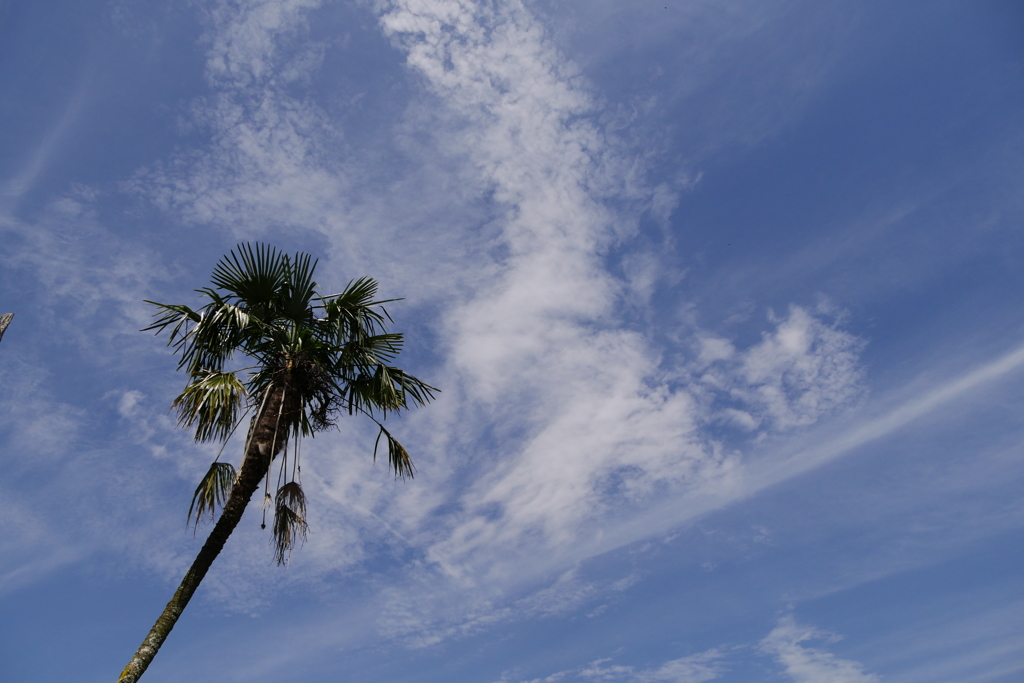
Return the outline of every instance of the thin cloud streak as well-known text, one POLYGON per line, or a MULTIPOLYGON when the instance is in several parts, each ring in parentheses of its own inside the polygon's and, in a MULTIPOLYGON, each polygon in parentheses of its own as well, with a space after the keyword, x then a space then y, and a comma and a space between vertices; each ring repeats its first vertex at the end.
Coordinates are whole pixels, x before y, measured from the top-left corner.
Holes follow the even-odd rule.
MULTIPOLYGON (((789 455, 764 457, 732 473, 718 488, 690 494, 681 500, 668 501, 657 506, 648 513, 619 527, 607 534, 603 542, 587 550, 585 556, 596 555, 647 537, 656 536, 703 515, 749 498, 776 485, 811 471, 847 454, 856 449, 895 433, 915 421, 947 405, 971 391, 1002 380, 1024 364, 1024 345, 972 371, 927 390, 893 407, 877 402, 873 412, 885 412, 881 417, 872 418, 837 435, 825 438, 824 442, 789 455)), ((864 407, 864 413, 872 410, 871 404, 864 407)))
POLYGON ((886 676, 885 680, 895 683, 981 683, 994 680, 1007 680, 1012 674, 1024 671, 1024 656, 1021 633, 1024 622, 1024 600, 1008 602, 1001 600, 995 605, 981 606, 971 603, 955 614, 955 618, 931 623, 923 628, 892 634, 873 646, 886 668, 897 673, 886 676))
POLYGON ((1024 345, 983 366, 889 410, 885 414, 849 431, 821 447, 804 451, 772 467, 764 476, 762 488, 807 471, 861 446, 889 435, 971 390, 1002 378, 1024 364, 1024 345))
POLYGON ((17 200, 30 191, 51 158, 58 145, 76 120, 83 106, 91 84, 91 78, 85 76, 80 81, 58 121, 47 132, 32 150, 27 162, 18 174, 0 186, 0 196, 6 200, 4 210, 11 214, 15 209, 17 200))

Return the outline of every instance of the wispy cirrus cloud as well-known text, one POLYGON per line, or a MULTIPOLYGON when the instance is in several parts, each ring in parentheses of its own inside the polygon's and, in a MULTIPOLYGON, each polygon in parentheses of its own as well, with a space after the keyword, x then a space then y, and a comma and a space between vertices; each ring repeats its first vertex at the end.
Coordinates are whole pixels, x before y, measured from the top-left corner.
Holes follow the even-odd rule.
MULTIPOLYGON (((335 459, 345 442, 366 436, 349 424, 341 436, 316 440, 309 482, 326 505, 313 521, 319 530, 290 571, 289 579, 318 585, 325 575, 371 562, 380 544, 418 557, 375 601, 384 608, 380 632, 421 645, 529 615, 543 616, 530 595, 579 610, 616 585, 561 577, 580 560, 679 524, 838 455, 857 445, 825 440, 825 453, 797 467, 781 451, 750 472, 739 444, 759 435, 803 428, 858 401, 864 390, 859 354, 864 341, 845 331, 831 309, 794 306, 783 316, 773 316, 759 341, 749 346, 694 328, 678 341, 683 353, 657 346, 641 326, 624 324, 626 310, 652 292, 652 285, 610 268, 612 251, 630 243, 641 214, 671 206, 673 189, 646 185, 642 160, 600 121, 600 106, 575 67, 557 49, 527 6, 439 2, 378 4, 381 27, 406 57, 414 103, 395 132, 396 140, 422 139, 410 169, 376 166, 366 156, 338 157, 344 138, 326 110, 295 93, 296 73, 314 74, 321 62, 301 43, 316 2, 216 5, 207 13, 210 96, 193 103, 192 114, 212 133, 211 142, 138 174, 129 187, 178 217, 228 228, 239 238, 280 236, 278 227, 327 241, 331 267, 356 261, 413 290, 413 304, 431 306, 438 347, 432 371, 446 391, 440 404, 406 422, 410 442, 421 442, 422 485, 399 491, 378 481, 369 464, 335 459), (356 196, 369 176, 395 180, 376 195, 356 196), (423 219, 446 207, 459 207, 455 224, 423 219), (723 427, 738 431, 728 447, 718 438, 723 427), (437 169, 445 183, 420 183, 437 169)), ((264 555, 263 537, 241 532, 209 586, 223 599, 253 610, 281 579, 270 570, 249 571, 264 555)), ((141 318, 125 297, 141 299, 137 286, 107 292, 141 318)), ((165 554, 151 558, 170 576, 182 557, 165 554)), ((143 404, 140 424, 162 412, 143 404)), ((158 452, 163 433, 142 438, 158 452)), ((83 202, 70 202, 63 210, 80 215, 83 202)))
POLYGON ((881 680, 877 675, 865 672, 863 666, 857 662, 840 658, 822 648, 815 648, 804 644, 809 641, 820 640, 827 642, 836 642, 837 636, 798 624, 790 614, 780 618, 777 626, 758 644, 762 651, 774 657, 794 683, 818 683, 822 681, 833 683, 877 683, 881 680))
MULTIPOLYGON (((300 42, 317 2, 216 5, 207 13, 208 77, 214 94, 193 104, 194 119, 212 132, 211 144, 139 173, 129 187, 189 221, 225 226, 240 237, 278 235, 284 229, 329 241, 332 264, 355 259, 414 292, 413 300, 436 306, 440 357, 435 369, 446 392, 432 419, 419 414, 408 423, 413 436, 433 445, 423 457, 432 487, 400 493, 360 480, 361 468, 309 465, 328 499, 354 502, 346 513, 320 519, 344 543, 310 542, 310 577, 361 557, 359 536, 382 534, 422 554, 427 563, 409 572, 406 589, 427 581, 452 587, 412 598, 400 587, 402 612, 389 617, 387 630, 399 634, 460 632, 466 610, 464 594, 447 623, 439 604, 471 585, 478 588, 471 613, 502 612, 507 588, 560 574, 601 544, 606 524, 619 525, 667 494, 703 493, 725 487, 742 465, 741 454, 725 450, 705 427, 718 418, 699 391, 688 389, 644 331, 623 324, 625 310, 652 288, 610 270, 611 251, 629 243, 644 212, 663 213, 675 189, 647 184, 642 158, 599 122, 599 106, 577 68, 559 52, 527 5, 437 1, 376 4, 382 30, 405 55, 412 92, 420 92, 395 137, 416 135, 427 141, 410 172, 374 165, 367 157, 342 157, 343 137, 325 110, 287 88, 298 68, 314 71, 319 63, 300 42), (408 202, 423 198, 426 215, 448 205, 485 223, 434 223, 397 206, 394 196, 437 167, 459 184, 431 199, 422 185, 408 202), (398 183, 375 199, 356 199, 364 177, 385 175, 398 183), (454 277, 436 277, 439 268, 455 270, 454 277)), ((738 416, 771 430, 806 425, 850 402, 859 393, 858 340, 802 308, 793 308, 755 347, 718 356, 708 367, 738 416)), ((222 558, 232 576, 235 558, 222 558)))
POLYGON ((76 121, 89 94, 91 77, 85 75, 79 82, 64 108, 60 117, 49 129, 33 148, 26 161, 16 175, 0 185, 0 212, 9 213, 16 207, 18 200, 34 186, 58 147, 76 121))
POLYGON ((835 314, 824 301, 815 312, 799 306, 791 306, 787 316, 779 317, 770 312, 769 320, 775 324, 774 329, 763 332, 761 342, 740 351, 727 339, 699 333, 697 358, 687 377, 712 404, 714 418, 748 431, 764 429, 762 433, 785 430, 812 424, 822 417, 854 403, 863 393, 864 372, 859 359, 865 342, 841 328, 842 316, 837 316, 831 324, 828 319, 835 314))
POLYGON ((929 623, 922 628, 890 634, 881 642, 876 643, 875 649, 887 669, 894 672, 884 679, 908 683, 924 683, 928 681, 953 681, 971 683, 1011 678, 1024 670, 1024 659, 1020 646, 1020 632, 1024 604, 1019 600, 1008 602, 1004 600, 990 601, 987 597, 980 600, 968 600, 958 605, 956 618, 929 623))
POLYGON ((598 660, 577 672, 578 679, 590 681, 625 681, 629 683, 703 683, 719 678, 723 670, 722 661, 723 655, 717 648, 706 652, 668 661, 658 666, 639 670, 631 666, 609 664, 610 660, 598 660))
MULTIPOLYGON (((239 238, 280 237, 282 231, 328 242, 328 268, 356 260, 437 311, 434 371, 446 391, 434 413, 416 415, 407 424, 410 441, 430 444, 419 459, 430 485, 398 491, 375 480, 368 463, 330 462, 346 442, 366 435, 347 423, 341 436, 316 440, 308 481, 329 504, 312 520, 319 529, 289 573, 293 580, 318 584, 324 576, 371 560, 370 547, 385 542, 422 558, 376 598, 384 607, 381 631, 423 644, 538 612, 530 595, 545 595, 543 603, 581 607, 619 584, 556 578, 595 552, 642 537, 624 531, 666 496, 713 496, 730 489, 744 465, 742 453, 725 448, 714 435, 728 409, 733 424, 769 431, 805 426, 851 402, 860 393, 859 340, 808 309, 793 307, 750 349, 696 331, 683 343, 696 349, 691 367, 674 368, 641 327, 623 324, 628 310, 653 292, 650 281, 616 274, 613 252, 630 244, 644 211, 663 221, 678 189, 646 183, 643 158, 600 122, 600 106, 576 67, 558 51, 527 5, 438 2, 377 4, 382 31, 406 57, 410 92, 419 93, 395 133, 397 149, 415 136, 422 140, 412 170, 400 170, 359 155, 346 157, 343 132, 325 109, 293 87, 318 69, 321 46, 303 44, 311 16, 326 9, 316 2, 215 4, 206 9, 207 77, 212 94, 191 104, 192 121, 210 131, 210 142, 141 171, 125 187, 183 220, 226 228, 239 238), (392 177, 394 186, 365 198, 366 177, 392 177), (460 209, 455 223, 423 220, 446 206, 460 209), (438 169, 454 190, 419 181, 438 169), (705 387, 688 386, 679 377, 699 372, 705 387), (415 185, 414 196, 394 199, 415 185)), ((281 579, 262 566, 263 538, 254 530, 240 532, 209 581, 211 592, 247 611, 256 607, 281 579)), ((149 267, 140 258, 120 269, 99 265, 96 281, 69 287, 71 297, 92 291, 99 306, 116 300, 135 330, 147 320, 140 301, 168 271, 149 267)), ((160 428, 133 432, 137 445, 161 458, 170 428, 158 407, 141 399, 125 407, 123 419, 160 428)), ((174 550, 145 557, 163 575, 172 575, 181 564, 186 545, 174 544, 174 550)), ((70 198, 57 203, 67 220, 82 220, 89 202, 70 198)), ((33 265, 56 278, 88 272, 41 261, 33 265)), ((205 451, 192 448, 178 476, 195 470, 205 451)), ((35 254, 59 253, 54 245, 40 244, 35 254)))
MULTIPOLYGON (((610 658, 599 659, 579 668, 563 670, 540 678, 535 678, 521 683, 556 683, 560 681, 612 682, 621 683, 703 683, 720 678, 725 669, 725 654, 717 648, 698 654, 667 661, 659 665, 646 668, 639 668, 631 665, 617 664, 610 658)), ((506 673, 497 683, 519 680, 506 673)))
POLYGON ((754 643, 718 647, 696 654, 644 667, 620 663, 613 658, 602 658, 580 667, 563 670, 527 681, 510 672, 505 672, 499 682, 550 683, 576 681, 630 683, 704 683, 722 678, 734 669, 743 669, 753 663, 763 672, 766 658, 772 658, 779 675, 794 683, 879 683, 880 677, 869 672, 858 662, 838 657, 823 647, 811 647, 810 642, 829 644, 842 640, 838 635, 800 624, 790 615, 784 615, 763 639, 754 643))
MULTIPOLYGON (((1019 136, 1008 60, 992 44, 983 15, 946 3, 923 22, 909 10, 796 0, 628 6, 616 0, 551 3, 541 0, 207 0, 159 10, 116 2, 119 23, 150 20, 148 39, 112 49, 104 32, 71 30, 117 58, 97 61, 111 95, 90 118, 55 95, 45 66, 31 59, 18 120, 57 106, 49 131, 0 188, 0 297, 19 315, 0 353, 0 438, 5 477, 0 482, 0 594, 19 605, 66 577, 127 572, 97 588, 120 591, 124 579, 162 601, 203 542, 183 525, 192 489, 218 447, 194 444, 166 410, 182 381, 163 342, 137 332, 150 320, 142 298, 187 303, 218 257, 239 240, 258 239, 321 256, 319 278, 328 289, 364 273, 379 279, 409 346, 400 364, 444 389, 437 402, 393 425, 418 464, 416 480, 396 483, 372 457, 373 429, 352 419, 302 445, 311 534, 286 571, 273 566, 255 505, 205 580, 189 624, 224 636, 177 637, 160 656, 182 676, 272 680, 337 676, 398 681, 442 668, 464 678, 625 683, 737 680, 984 680, 1018 671, 1019 598, 1001 561, 977 558, 1021 526, 1017 385, 1024 352, 1011 346, 1015 200, 1004 178, 1019 136), (778 613, 780 598, 810 607, 849 643, 778 613), (107 182, 125 160, 151 155, 116 193, 107 182), (973 582, 959 611, 946 591, 973 582), (165 139, 168 114, 178 116, 180 138, 165 139), (94 185, 53 186, 69 174, 94 185), (979 161, 999 146, 1000 164, 979 161), (858 619, 842 624, 852 600, 858 619)), ((68 42, 39 19, 40 45, 68 42)), ((74 50, 52 49, 58 68, 74 50)))
MULTIPOLYGON (((656 191, 638 184, 634 163, 595 121, 596 105, 574 66, 555 50, 541 26, 523 4, 477 5, 456 2, 388 3, 381 24, 408 53, 407 63, 462 125, 444 140, 462 151, 492 188, 494 199, 504 211, 499 239, 509 250, 497 276, 480 288, 475 299, 450 311, 446 330, 452 345, 451 363, 482 419, 491 424, 519 421, 525 438, 492 472, 486 472, 461 499, 469 514, 431 553, 446 566, 464 563, 481 547, 520 556, 540 538, 543 544, 578 541, 585 525, 610 513, 619 514, 662 486, 698 487, 736 466, 700 430, 703 415, 691 391, 665 382, 661 356, 644 335, 624 328, 620 316, 627 283, 608 272, 603 256, 634 233, 637 216, 612 211, 606 199, 656 191)), ((775 333, 722 373, 738 386, 731 391, 782 427, 804 424, 845 403, 858 391, 857 339, 819 323, 803 309, 794 309, 775 333)))

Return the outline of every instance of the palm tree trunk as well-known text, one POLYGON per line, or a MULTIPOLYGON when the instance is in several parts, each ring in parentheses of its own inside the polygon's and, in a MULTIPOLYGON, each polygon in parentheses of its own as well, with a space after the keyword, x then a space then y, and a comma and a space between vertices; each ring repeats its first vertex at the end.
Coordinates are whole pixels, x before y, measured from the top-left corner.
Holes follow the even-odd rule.
POLYGON ((247 505, 266 474, 274 457, 281 451, 286 435, 278 432, 277 425, 281 412, 285 387, 278 385, 264 406, 243 459, 240 471, 221 515, 202 548, 171 599, 135 654, 121 674, 118 683, 134 683, 142 676, 190 600, 229 537, 241 519, 247 505))

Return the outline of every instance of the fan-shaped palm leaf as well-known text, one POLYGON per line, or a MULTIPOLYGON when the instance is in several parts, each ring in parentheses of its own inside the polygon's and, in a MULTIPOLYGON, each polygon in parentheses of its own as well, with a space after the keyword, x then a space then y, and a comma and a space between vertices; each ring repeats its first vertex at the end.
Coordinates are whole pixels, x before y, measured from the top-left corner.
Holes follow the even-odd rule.
POLYGON ((226 440, 236 425, 238 414, 246 394, 246 388, 233 372, 200 371, 192 376, 192 380, 175 400, 172 405, 178 412, 180 426, 190 427, 196 424, 196 433, 195 437, 197 441, 226 440))

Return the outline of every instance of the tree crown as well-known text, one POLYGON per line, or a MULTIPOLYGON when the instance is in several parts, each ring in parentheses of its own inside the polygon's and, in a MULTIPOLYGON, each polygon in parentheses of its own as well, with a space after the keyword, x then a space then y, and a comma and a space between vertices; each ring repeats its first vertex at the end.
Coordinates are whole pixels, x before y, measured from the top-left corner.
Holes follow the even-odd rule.
POLYGON ((364 413, 376 422, 388 444, 389 462, 397 476, 413 476, 410 456, 375 417, 431 401, 437 389, 390 364, 402 349, 403 335, 387 331, 387 323, 393 322, 383 305, 396 299, 376 300, 378 284, 367 276, 352 281, 338 294, 322 295, 314 278, 317 262, 303 252, 290 256, 269 245, 242 243, 220 260, 214 269, 210 287, 196 290, 207 303, 195 309, 179 304, 148 303, 157 308, 156 321, 145 329, 168 334, 168 343, 179 357, 178 367, 189 372, 189 382, 174 403, 181 426, 194 427, 196 441, 227 440, 240 421, 240 413, 264 404, 272 387, 285 387, 287 409, 281 411, 280 427, 285 437, 310 436, 333 425, 338 413, 364 413), (249 367, 229 369, 228 364, 239 355, 253 362, 249 367), (248 370, 245 380, 238 375, 248 370))

